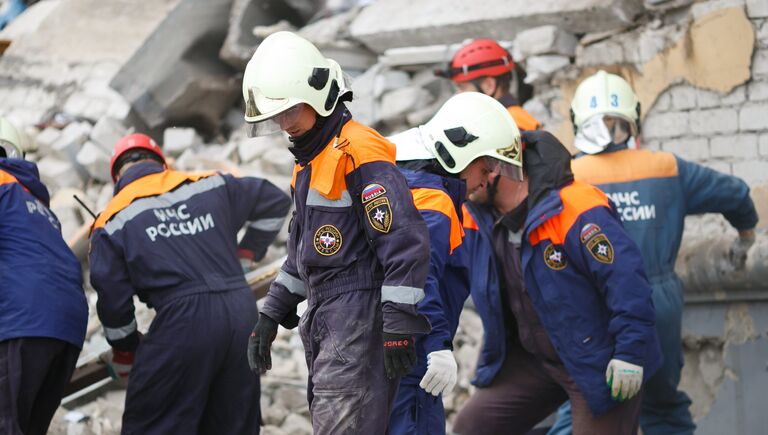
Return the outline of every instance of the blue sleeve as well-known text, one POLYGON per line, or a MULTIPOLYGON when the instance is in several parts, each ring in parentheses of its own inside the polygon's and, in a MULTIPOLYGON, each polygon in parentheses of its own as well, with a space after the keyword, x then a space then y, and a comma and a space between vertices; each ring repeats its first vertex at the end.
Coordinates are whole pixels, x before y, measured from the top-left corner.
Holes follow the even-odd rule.
POLYGON ((429 269, 424 290, 425 296, 417 305, 418 312, 425 315, 432 326, 432 330, 424 339, 426 353, 452 348, 452 343, 449 323, 446 318, 445 309, 442 301, 443 297, 440 292, 440 284, 450 252, 450 235, 451 225, 450 218, 441 213, 430 210, 420 210, 421 215, 426 223, 430 238, 430 262, 429 269))
POLYGON ((251 177, 236 178, 230 175, 224 175, 227 184, 234 223, 233 227, 238 229, 247 224, 246 231, 239 245, 240 249, 250 253, 251 259, 257 261, 263 258, 268 248, 280 230, 291 205, 290 197, 267 180, 251 177))
POLYGON ((260 312, 266 315, 280 324, 289 314, 294 313, 297 305, 306 298, 307 294, 306 286, 299 276, 296 261, 296 242, 299 237, 297 230, 298 223, 294 212, 289 225, 289 237, 287 245, 288 251, 286 260, 281 267, 275 280, 271 284, 263 306, 260 312))
POLYGON ((130 279, 122 249, 109 237, 103 229, 97 229, 93 234, 89 256, 90 268, 90 280, 91 284, 98 294, 97 307, 97 313, 104 328, 105 336, 109 344, 117 350, 131 352, 135 350, 139 343, 139 336, 134 311, 133 296, 135 292, 130 279))
POLYGON ((758 220, 757 212, 749 194, 750 190, 747 184, 740 178, 719 172, 701 165, 681 159, 676 157, 680 182, 686 201, 686 213, 690 215, 705 213, 720 213, 738 230, 745 230, 754 228, 758 220))
POLYGON ((614 358, 641 366, 645 365, 645 352, 655 333, 655 311, 651 296, 652 290, 645 274, 640 250, 625 231, 618 216, 613 210, 600 206, 584 212, 570 230, 566 240, 567 257, 572 260, 579 271, 588 276, 604 300, 609 316, 608 331, 615 341, 614 358), (583 241, 580 232, 588 224, 595 224, 599 229, 588 234, 583 241), (607 255, 600 255, 602 251, 607 255))

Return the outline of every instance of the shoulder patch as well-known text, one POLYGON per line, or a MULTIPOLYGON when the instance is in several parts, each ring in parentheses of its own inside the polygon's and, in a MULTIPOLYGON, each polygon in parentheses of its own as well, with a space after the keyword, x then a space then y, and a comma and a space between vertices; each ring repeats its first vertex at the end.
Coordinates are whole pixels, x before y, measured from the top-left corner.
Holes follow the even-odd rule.
POLYGON ((545 249, 543 255, 545 263, 548 267, 554 270, 561 270, 567 267, 567 261, 563 250, 555 245, 550 243, 545 249))
POLYGON ((368 184, 363 190, 361 196, 361 200, 364 204, 386 193, 386 189, 379 184, 368 184))
POLYGON ((600 232, 601 228, 597 225, 593 223, 588 223, 581 229, 580 236, 581 243, 585 243, 600 232))
POLYGON ((370 225, 376 230, 383 233, 387 233, 390 231, 393 218, 389 201, 387 197, 381 197, 377 199, 369 201, 365 206, 365 211, 370 225))
POLYGON ((326 224, 321 226, 316 232, 314 238, 314 247, 318 253, 324 256, 330 256, 336 254, 341 248, 343 240, 340 231, 333 225, 326 224))
POLYGON ((612 245, 605 234, 601 233, 591 238, 586 244, 587 248, 593 257, 599 262, 606 264, 613 264, 614 252, 612 245))

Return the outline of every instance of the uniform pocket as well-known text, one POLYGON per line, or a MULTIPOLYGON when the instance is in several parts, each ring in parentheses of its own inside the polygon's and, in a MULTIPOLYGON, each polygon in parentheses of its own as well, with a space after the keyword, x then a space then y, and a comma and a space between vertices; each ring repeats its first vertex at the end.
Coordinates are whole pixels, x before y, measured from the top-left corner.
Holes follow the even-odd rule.
POLYGON ((328 268, 335 267, 343 267, 353 264, 358 257, 354 246, 361 236, 359 226, 352 207, 329 207, 313 206, 307 208, 307 225, 302 238, 302 249, 301 256, 303 264, 307 266, 328 268))

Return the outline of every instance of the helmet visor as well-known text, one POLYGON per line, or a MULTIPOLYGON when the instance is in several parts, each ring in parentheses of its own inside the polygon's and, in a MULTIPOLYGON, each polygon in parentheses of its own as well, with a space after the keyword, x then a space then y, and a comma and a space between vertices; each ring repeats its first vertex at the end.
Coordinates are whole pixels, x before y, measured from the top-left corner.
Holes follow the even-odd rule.
POLYGON ((483 156, 483 160, 488 171, 495 173, 513 180, 519 181, 523 181, 523 171, 522 167, 487 156, 483 156))
POLYGON ((301 115, 304 103, 299 103, 284 110, 266 119, 255 122, 246 121, 246 131, 249 138, 270 135, 282 131, 286 131, 295 125, 301 115))
POLYGON ((8 158, 23 159, 24 155, 23 154, 18 147, 16 147, 13 143, 0 139, 0 153, 4 154, 8 158))

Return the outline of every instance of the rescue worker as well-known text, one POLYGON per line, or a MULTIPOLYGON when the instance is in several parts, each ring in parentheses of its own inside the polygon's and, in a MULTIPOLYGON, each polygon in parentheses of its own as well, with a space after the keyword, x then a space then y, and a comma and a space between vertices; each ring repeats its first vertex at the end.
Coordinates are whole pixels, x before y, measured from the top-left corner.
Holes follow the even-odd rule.
POLYGON ((445 417, 442 397, 452 391, 457 379, 457 368, 452 345, 464 303, 469 294, 469 258, 462 244, 461 204, 465 201, 466 187, 460 173, 476 158, 492 155, 513 165, 520 164, 496 152, 514 143, 520 133, 503 105, 491 97, 475 92, 465 92, 450 98, 428 123, 389 138, 396 144, 398 165, 405 176, 414 198, 414 203, 425 221, 429 232, 431 252, 430 268, 425 289, 425 297, 417 306, 419 312, 427 316, 433 328, 427 336, 416 340, 417 362, 415 370, 401 380, 390 423, 389 434, 446 434, 445 417), (448 147, 435 144, 456 144, 448 147), (472 148, 464 147, 471 142, 472 148))
POLYGON ((37 167, 34 163, 25 161, 21 135, 7 119, 0 117, 0 248, 0 433, 12 435, 45 434, 75 367, 79 353, 83 345, 88 317, 88 308, 83 289, 82 272, 78 261, 62 238, 60 222, 49 208, 49 192, 40 180, 37 167))
MULTIPOLYGON (((479 388, 456 417, 454 431, 461 434, 524 434, 569 398, 574 408, 574 431, 578 434, 633 434, 637 432, 642 382, 655 372, 662 363, 654 325, 654 313, 650 287, 644 274, 639 250, 622 228, 619 217, 606 196, 595 187, 572 179, 569 152, 551 134, 544 132, 524 132, 524 176, 520 181, 503 176, 492 199, 496 215, 464 226, 479 227, 479 223, 494 222, 491 234, 492 248, 500 275, 501 296, 489 295, 490 287, 473 292, 473 298, 485 292, 486 299, 476 298, 475 302, 501 299, 504 315, 513 328, 501 364, 499 355, 495 355, 494 367, 483 374, 489 382, 485 388, 479 388)), ((494 180, 496 168, 470 168, 470 176, 494 180)))
MULTIPOLYGON (((600 71, 582 82, 577 89, 571 105, 576 136, 575 145, 581 151, 571 165, 576 179, 596 185, 608 195, 614 203, 628 233, 639 246, 653 292, 653 299, 657 315, 657 329, 664 358, 663 366, 647 383, 643 397, 641 424, 644 434, 694 434, 695 427, 689 409, 691 398, 678 389, 683 361, 681 335, 683 292, 681 283, 673 270, 683 232, 685 216, 709 212, 721 213, 739 233, 731 248, 731 259, 734 269, 743 268, 749 246, 756 240, 754 231, 758 217, 747 186, 742 180, 682 159, 671 153, 631 149, 639 136, 640 104, 629 83, 619 76, 600 71)), ((564 406, 557 424, 550 433, 570 434, 570 411, 564 406)))
POLYGON ((270 288, 249 344, 248 353, 252 370, 263 373, 271 368, 270 348, 279 324, 289 328, 296 325, 296 305, 305 298, 309 304, 299 326, 309 370, 308 398, 314 434, 386 434, 389 414, 400 378, 410 372, 416 360, 414 337, 430 331, 429 321, 415 309, 424 296, 424 287, 429 265, 429 243, 426 225, 415 207, 405 179, 395 165, 395 146, 375 131, 354 121, 344 103, 351 97, 337 62, 325 58, 310 42, 290 32, 276 32, 261 43, 246 67, 243 84, 247 120, 252 136, 280 129, 289 134, 296 163, 291 186, 296 210, 291 223, 287 259, 270 288))
POLYGON ((98 293, 97 310, 107 339, 113 350, 113 367, 117 374, 128 379, 122 434, 257 434, 259 430, 259 379, 250 372, 244 353, 251 325, 257 320, 256 304, 242 272, 239 257, 262 258, 281 227, 290 206, 289 196, 266 180, 248 177, 241 178, 219 173, 188 173, 168 169, 160 147, 145 134, 131 134, 116 144, 109 168, 115 185, 115 196, 94 223, 91 239, 91 283, 98 293), (157 312, 146 336, 139 333, 134 314, 133 294, 157 312), (237 233, 245 224, 246 232, 238 246, 237 233))

